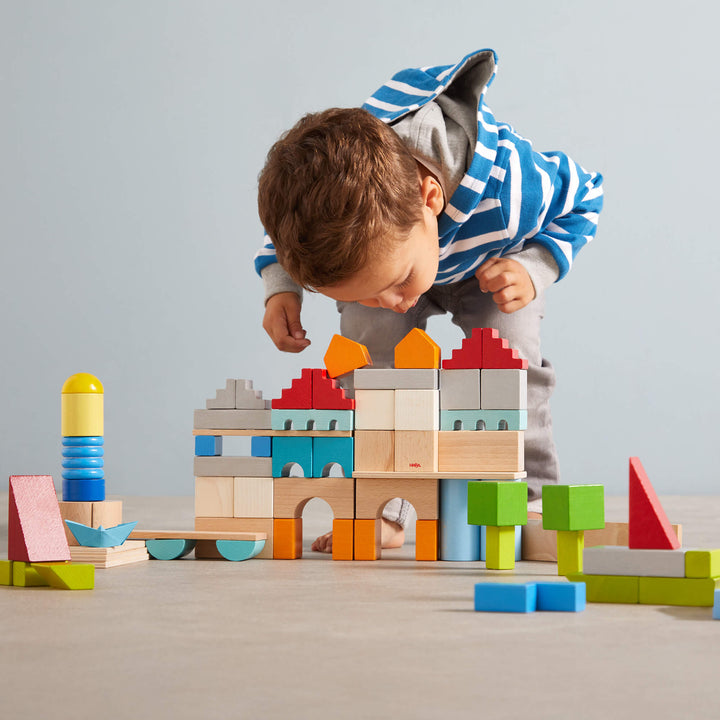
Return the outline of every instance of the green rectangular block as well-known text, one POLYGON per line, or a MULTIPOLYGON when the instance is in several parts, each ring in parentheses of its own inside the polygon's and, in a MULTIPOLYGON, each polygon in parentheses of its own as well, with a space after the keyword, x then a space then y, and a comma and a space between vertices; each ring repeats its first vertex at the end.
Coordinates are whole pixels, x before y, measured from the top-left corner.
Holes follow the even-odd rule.
POLYGON ((584 575, 580 573, 565 575, 570 582, 584 582, 586 586, 586 602, 629 604, 637 604, 639 600, 639 578, 631 576, 614 576, 584 575))
POLYGON ((527 503, 528 495, 526 482, 498 481, 470 481, 468 485, 468 525, 482 525, 494 527, 507 527, 527 524, 527 503))
POLYGON ((711 550, 688 550, 685 555, 685 576, 688 578, 707 578, 720 577, 720 549, 715 549, 711 550))
POLYGON ((493 570, 509 570, 515 567, 515 526, 486 526, 486 568, 493 570))
POLYGON ((12 569, 12 561, 8 560, 0 560, 0 585, 9 586, 13 586, 12 569))
POLYGON ((604 506, 604 485, 544 485, 542 490, 543 528, 547 530, 568 531, 600 529, 605 527, 604 506))
POLYGON ((678 578, 640 577, 639 582, 639 602, 643 604, 664 605, 712 607, 714 603, 714 596, 715 590, 718 585, 718 580, 711 578, 678 578))
POLYGON ((52 587, 62 589, 73 590, 94 589, 94 565, 90 564, 70 563, 33 563, 32 567, 45 582, 52 587))
POLYGON ((34 568, 28 563, 16 561, 12 563, 13 567, 13 585, 21 587, 47 586, 49 584, 44 581, 34 568))

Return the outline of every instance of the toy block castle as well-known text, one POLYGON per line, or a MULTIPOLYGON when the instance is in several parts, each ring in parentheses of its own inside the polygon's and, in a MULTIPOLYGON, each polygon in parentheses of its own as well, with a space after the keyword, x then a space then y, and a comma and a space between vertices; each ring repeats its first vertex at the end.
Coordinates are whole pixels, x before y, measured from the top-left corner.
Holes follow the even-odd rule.
MULTIPOLYGON (((333 510, 333 559, 375 560, 380 557, 381 516, 386 502, 398 496, 410 502, 417 512, 416 560, 479 559, 479 543, 460 557, 443 556, 439 535, 453 549, 466 542, 453 536, 480 532, 468 524, 467 481, 515 481, 524 477, 524 431, 527 426, 527 364, 493 329, 476 329, 441 367, 440 347, 422 330, 414 329, 395 347, 395 368, 373 368, 366 347, 341 336, 334 336, 325 355, 325 368, 307 368, 270 403, 246 380, 232 379, 194 415, 196 498, 195 528, 199 531, 251 531, 267 533, 267 543, 258 558, 295 559, 302 555, 302 511, 314 496, 325 500, 333 510), (251 435, 251 457, 223 457, 222 438, 231 435, 251 435), (457 498, 449 503, 443 516, 442 484, 452 484, 457 498), (335 377, 351 380, 355 396, 350 398, 335 377)), ((522 505, 527 506, 527 486, 522 482, 516 489, 522 505)), ((522 524, 521 512, 509 527, 522 524)), ((206 556, 199 543, 195 555, 206 556)))

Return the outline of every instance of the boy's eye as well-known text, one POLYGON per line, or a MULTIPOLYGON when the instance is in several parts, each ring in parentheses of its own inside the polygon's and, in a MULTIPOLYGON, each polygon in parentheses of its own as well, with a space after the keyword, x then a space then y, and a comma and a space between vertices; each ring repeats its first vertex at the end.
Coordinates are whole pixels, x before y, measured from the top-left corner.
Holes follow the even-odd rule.
POLYGON ((400 288, 404 288, 408 286, 411 282, 414 276, 414 271, 411 271, 404 281, 397 286, 400 288))

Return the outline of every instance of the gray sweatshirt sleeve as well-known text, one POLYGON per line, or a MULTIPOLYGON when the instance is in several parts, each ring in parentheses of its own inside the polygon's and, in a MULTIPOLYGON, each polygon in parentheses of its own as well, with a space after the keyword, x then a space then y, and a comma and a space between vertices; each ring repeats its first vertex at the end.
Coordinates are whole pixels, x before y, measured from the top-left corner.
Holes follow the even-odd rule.
POLYGON ((302 288, 296 283, 279 263, 276 262, 266 266, 261 272, 261 275, 264 287, 264 301, 266 303, 274 295, 284 292, 292 292, 296 293, 302 303, 303 293, 302 288))

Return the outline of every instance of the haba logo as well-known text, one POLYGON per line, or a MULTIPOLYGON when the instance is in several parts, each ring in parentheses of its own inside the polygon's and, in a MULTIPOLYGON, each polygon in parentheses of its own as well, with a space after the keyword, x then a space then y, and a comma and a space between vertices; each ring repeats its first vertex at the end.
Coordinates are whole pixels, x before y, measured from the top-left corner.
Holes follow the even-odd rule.
POLYGON ((410 462, 409 467, 414 468, 421 468, 421 464, 419 463, 411 463, 410 462))

